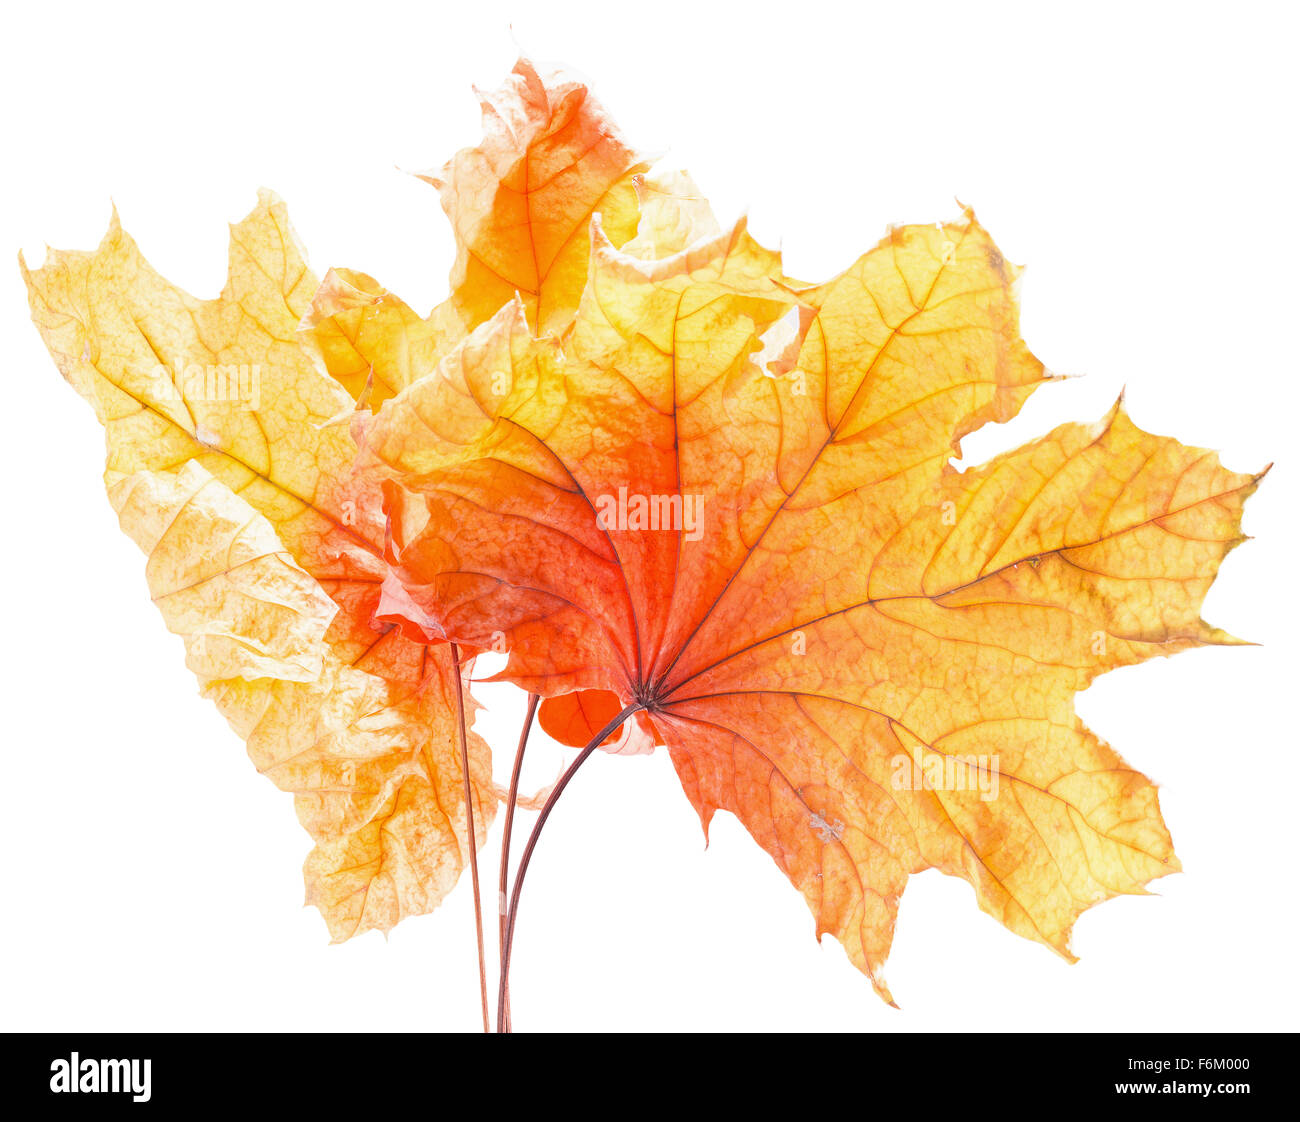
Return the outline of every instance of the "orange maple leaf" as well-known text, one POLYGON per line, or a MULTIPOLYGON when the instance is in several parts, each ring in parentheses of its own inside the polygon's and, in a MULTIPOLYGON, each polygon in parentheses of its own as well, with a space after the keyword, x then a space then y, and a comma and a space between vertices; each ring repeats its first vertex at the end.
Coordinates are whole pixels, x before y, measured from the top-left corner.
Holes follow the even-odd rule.
POLYGON ((633 238, 638 220, 636 177, 648 164, 629 148, 585 85, 562 74, 540 75, 530 61, 522 58, 501 90, 480 96, 485 134, 483 145, 459 152, 439 174, 423 176, 442 192, 443 204, 457 237, 457 257, 452 274, 452 302, 467 327, 486 321, 518 293, 531 324, 542 331, 564 327, 587 280, 588 228, 592 214, 599 213, 616 245, 633 238))
POLYGON ((1225 471, 1212 454, 1137 430, 1119 405, 1099 424, 1065 426, 982 467, 961 472, 948 461, 966 432, 1011 417, 1047 375, 1019 338, 1014 269, 969 212, 955 224, 900 228, 830 283, 801 289, 782 280, 778 259, 737 228, 650 263, 615 249, 595 226, 589 276, 575 320, 562 341, 533 336, 523 302, 509 304, 446 359, 438 375, 408 387, 364 426, 366 476, 382 476, 391 520, 391 558, 403 583, 407 617, 429 631, 481 647, 504 635, 510 658, 502 677, 559 702, 549 726, 567 739, 592 736, 607 718, 635 714, 666 747, 706 829, 716 809, 731 810, 807 898, 820 933, 831 932, 887 999, 882 971, 907 877, 930 866, 970 881, 980 905, 1011 929, 1069 957, 1069 929, 1085 907, 1179 869, 1152 783, 1079 723, 1072 697, 1100 672, 1199 644, 1235 642, 1199 619, 1199 606, 1224 554, 1240 540, 1239 513, 1258 478, 1225 471))

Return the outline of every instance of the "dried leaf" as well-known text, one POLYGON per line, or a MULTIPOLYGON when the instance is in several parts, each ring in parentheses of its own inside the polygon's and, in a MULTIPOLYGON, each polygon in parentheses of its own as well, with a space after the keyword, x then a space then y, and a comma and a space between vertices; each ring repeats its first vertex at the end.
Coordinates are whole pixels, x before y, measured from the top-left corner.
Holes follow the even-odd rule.
MULTIPOLYGON (((294 334, 316 286, 278 199, 264 192, 255 211, 232 230, 229 280, 220 298, 200 302, 156 274, 115 220, 94 253, 52 252, 44 267, 26 275, 34 319, 64 376, 94 407, 107 435, 106 484, 126 530, 150 553, 150 586, 170 628, 186 636, 191 666, 232 725, 247 739, 254 764, 295 796, 299 816, 318 843, 305 866, 309 900, 319 907, 336 939, 430 910, 453 884, 468 855, 462 780, 449 704, 455 684, 448 651, 413 642, 392 625, 372 622, 387 571, 379 500, 347 480, 356 449, 347 429, 327 422, 351 405, 345 389, 316 370, 294 334)), ((477 833, 484 833, 495 806, 486 744, 471 738, 477 833)))
MULTIPOLYGON (((636 712, 602 747, 627 753, 665 745, 706 830, 717 809, 733 812, 803 894, 816 918, 889 1000, 882 972, 907 877, 931 866, 971 882, 979 905, 1015 932, 1069 956, 1069 930, 1083 909, 1179 868, 1152 783, 1079 722, 1072 699, 1101 672, 1192 646, 1238 642, 1200 619, 1200 608, 1259 477, 1226 471, 1213 454, 1138 430, 1119 404, 1098 424, 1066 426, 976 469, 949 462, 964 434, 1011 417, 1048 376, 1020 339, 1014 269, 969 212, 952 224, 902 227, 827 284, 799 284, 741 223, 724 232, 685 173, 653 176, 580 83, 520 62, 502 90, 483 98, 485 138, 434 176, 458 242, 449 299, 423 318, 365 273, 333 269, 318 287, 273 195, 232 231, 230 279, 218 299, 200 302, 157 276, 116 223, 95 253, 57 253, 27 277, 33 316, 66 379, 92 404, 108 432, 107 488, 124 527, 149 555, 149 586, 206 692, 247 740, 254 763, 294 796, 317 845, 307 863, 308 891, 338 939, 433 907, 458 878, 468 841, 453 716, 457 680, 445 642, 510 652, 502 677, 542 696, 541 725, 566 744, 588 743, 628 705, 636 712)), ((470 766, 480 836, 497 799, 484 743, 472 737, 470 766)))
POLYGON ((479 645, 503 636, 511 653, 504 677, 553 699, 582 689, 582 701, 551 702, 552 725, 588 731, 610 709, 637 702, 663 741, 705 826, 718 808, 734 812, 805 896, 817 919, 888 999, 882 972, 907 876, 932 866, 970 881, 980 906, 1013 930, 1069 956, 1069 928, 1087 906, 1178 869, 1153 785, 1077 721, 1072 696, 1102 671, 1199 644, 1233 642, 1201 621, 1198 608, 1223 556, 1238 540, 1241 505, 1258 480, 1223 470, 1214 455, 1139 431, 1118 406, 1100 425, 1069 425, 980 469, 960 472, 948 462, 962 434, 1012 416, 1047 375, 1019 339, 1014 270, 970 214, 955 224, 901 228, 829 284, 804 289, 781 280, 779 261, 738 229, 659 262, 638 261, 596 234, 587 289, 563 350, 532 337, 522 305, 508 306, 447 359, 440 373, 395 397, 365 429, 368 469, 385 477, 394 557, 411 602, 450 636, 479 645), (489 392, 504 371, 508 393, 489 392))
POLYGON ((586 282, 589 222, 598 212, 613 243, 621 245, 636 233, 638 210, 634 177, 648 165, 632 151, 584 85, 561 74, 541 76, 530 61, 522 58, 500 90, 480 96, 485 136, 481 146, 460 151, 439 174, 423 177, 439 189, 457 239, 457 258, 452 274, 452 300, 467 329, 482 324, 519 293, 531 324, 540 331, 563 330, 586 282))

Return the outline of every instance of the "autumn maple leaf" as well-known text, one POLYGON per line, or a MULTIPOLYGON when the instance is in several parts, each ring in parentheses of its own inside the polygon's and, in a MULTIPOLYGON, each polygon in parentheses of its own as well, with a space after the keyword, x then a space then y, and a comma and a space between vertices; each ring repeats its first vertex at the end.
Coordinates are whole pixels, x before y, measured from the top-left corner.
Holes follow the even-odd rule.
MULTIPOLYGON (((448 299, 423 317, 363 271, 333 268, 318 283, 272 194, 232 231, 229 282, 216 300, 196 300, 156 275, 115 221, 94 253, 57 253, 26 277, 34 319, 63 374, 94 407, 108 434, 107 490, 123 527, 148 554, 148 587, 204 689, 243 737, 257 767, 288 791, 316 843, 305 869, 308 892, 337 940, 432 909, 473 862, 497 801, 486 744, 463 730, 465 652, 508 650, 503 677, 532 693, 542 727, 569 745, 633 753, 665 745, 705 828, 719 808, 734 813, 806 897, 820 934, 832 933, 887 1000, 883 969, 907 877, 931 866, 970 881, 980 905, 1012 930, 1069 956, 1069 929, 1084 908, 1179 868, 1153 785, 1078 721, 1072 696, 1101 672, 1196 645, 1236 641, 1200 620, 1200 607, 1259 477, 1227 472, 1214 455, 1137 429, 1119 404, 1098 424, 1064 426, 1025 447, 963 472, 949 462, 968 432, 1012 417, 1048 375, 1019 338, 1014 269, 969 212, 952 224, 899 228, 839 276, 819 286, 797 283, 741 223, 724 230, 685 174, 652 174, 582 84, 520 62, 501 90, 482 98, 486 137, 427 180, 439 188, 458 246, 448 299)), ((508 909, 511 922, 539 823, 525 849, 508 909)), ((573 767, 540 806, 544 822, 573 767)))
MULTIPOLYGON (((149 553, 149 589, 170 628, 186 640, 189 666, 247 745, 257 769, 294 795, 299 818, 317 842, 304 867, 308 901, 319 908, 336 940, 373 928, 387 930, 406 915, 428 912, 451 890, 467 859, 467 820, 454 700, 459 688, 450 649, 410 641, 397 627, 372 620, 388 570, 382 556, 385 530, 377 499, 347 482, 356 450, 346 425, 331 422, 354 406, 343 386, 318 370, 296 335, 316 288, 280 201, 265 192, 254 212, 231 230, 229 282, 216 300, 198 301, 155 274, 116 221, 93 253, 52 252, 42 269, 25 273, 34 320, 65 378, 89 401, 106 430, 108 461, 105 482, 124 529, 149 553)), ((483 838, 495 807, 487 745, 473 735, 469 743, 476 833, 483 838)))
POLYGON ((706 826, 717 809, 731 810, 807 898, 820 933, 831 932, 887 999, 882 971, 907 877, 930 866, 970 881, 980 906, 1016 932, 1068 956, 1070 926, 1087 906, 1179 869, 1153 785, 1078 721, 1072 698, 1100 672, 1200 644, 1234 642, 1199 619, 1199 606, 1223 556, 1239 539, 1239 513, 1257 478, 1225 471, 1212 454, 1140 431, 1118 405, 1098 424, 1065 426, 982 467, 960 472, 949 461, 964 433, 1011 417, 1047 375, 1019 338, 1014 269, 969 212, 956 224, 900 228, 830 283, 801 289, 782 280, 779 261, 738 227, 650 263, 618 250, 594 227, 589 280, 562 342, 534 336, 524 302, 511 302, 445 360, 440 373, 397 394, 364 429, 366 474, 384 478, 405 617, 428 631, 482 647, 504 636, 510 658, 502 677, 563 704, 551 727, 585 739, 633 715, 668 748, 684 789, 706 826))

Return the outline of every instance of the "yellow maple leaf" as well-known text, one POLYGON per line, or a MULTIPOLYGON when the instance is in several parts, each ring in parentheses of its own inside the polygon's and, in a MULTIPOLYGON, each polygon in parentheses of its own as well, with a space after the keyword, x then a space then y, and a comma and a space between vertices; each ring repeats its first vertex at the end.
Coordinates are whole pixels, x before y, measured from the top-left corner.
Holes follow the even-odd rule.
MULTIPOLYGON (((278 199, 264 192, 255 211, 231 230, 229 279, 218 299, 199 301, 158 276, 115 220, 96 252, 52 252, 43 268, 25 272, 34 319, 65 378, 91 403, 107 432, 106 484, 126 530, 150 553, 149 584, 170 628, 186 636, 192 665, 228 720, 246 738, 255 765, 295 796, 299 816, 318 843, 306 865, 309 900, 319 907, 336 939, 375 927, 385 931, 404 915, 429 911, 448 890, 468 858, 465 808, 453 703, 456 681, 448 650, 413 642, 396 627, 373 621, 388 570, 383 558, 384 524, 376 503, 347 483, 356 448, 346 426, 330 423, 353 404, 342 386, 317 370, 299 343, 297 328, 317 287, 278 199), (306 628, 312 642, 296 650, 306 628)), ((495 807, 487 746, 474 735, 469 743, 477 836, 483 837, 495 807)))

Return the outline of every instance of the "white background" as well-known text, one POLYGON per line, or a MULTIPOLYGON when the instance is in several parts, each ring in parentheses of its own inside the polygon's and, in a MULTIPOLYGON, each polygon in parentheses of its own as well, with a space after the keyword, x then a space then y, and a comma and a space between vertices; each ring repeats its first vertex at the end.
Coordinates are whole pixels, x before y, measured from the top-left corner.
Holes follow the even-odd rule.
MULTIPOLYGON (((902 1011, 885 1008, 831 939, 818 946, 804 902, 733 819, 719 815, 708 852, 666 757, 593 760, 559 806, 533 864, 519 927, 513 1001, 518 1029, 866 1030, 1295 1028, 1297 623, 1295 426, 1297 401, 1296 18, 1282 5, 959 5, 624 3, 217 4, 16 5, 7 10, 0 245, 40 263, 44 244, 90 249, 104 232, 111 200, 155 267, 196 294, 214 296, 224 280, 226 223, 250 210, 259 184, 283 194, 318 274, 331 264, 365 269, 422 311, 444 297, 452 245, 434 191, 396 168, 432 168, 480 136, 471 85, 496 86, 521 50, 584 74, 634 142, 690 169, 725 221, 747 209, 758 238, 784 246, 790 274, 822 279, 874 244, 890 223, 951 218, 969 202, 1012 260, 1025 264, 1023 334, 1052 370, 1088 377, 1041 389, 1014 423, 966 442, 976 461, 1069 419, 1098 418, 1122 389, 1140 426, 1219 450, 1236 471, 1278 464, 1246 512, 1251 542, 1229 557, 1204 615, 1260 647, 1195 651, 1107 676, 1078 699, 1085 720, 1162 786, 1162 804, 1187 872, 1087 913, 1075 931, 1076 966, 1010 934, 976 908, 968 885, 932 872, 914 878, 905 898, 888 976, 902 1011)), ((437 913, 331 948, 318 914, 301 906, 300 863, 309 846, 286 797, 254 773, 239 742, 197 691, 147 595, 140 556, 119 529, 101 490, 102 436, 89 408, 61 381, 28 319, 13 257, 0 273, 4 349, 3 756, 0 766, 0 1027, 7 1029, 475 1029, 478 1014, 468 882, 437 913)), ((484 727, 506 773, 523 699, 502 687, 481 695, 503 715, 484 727)), ((562 756, 538 736, 527 786, 552 780, 562 756)))

